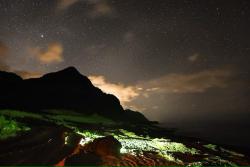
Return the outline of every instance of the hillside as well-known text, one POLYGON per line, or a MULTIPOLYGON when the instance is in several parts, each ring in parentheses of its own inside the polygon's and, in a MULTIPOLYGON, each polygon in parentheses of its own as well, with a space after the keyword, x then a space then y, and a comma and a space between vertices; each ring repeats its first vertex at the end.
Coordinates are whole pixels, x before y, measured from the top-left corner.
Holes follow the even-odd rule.
POLYGON ((146 119, 141 113, 130 110, 124 110, 115 96, 103 93, 99 88, 94 87, 88 78, 82 75, 73 66, 60 71, 44 75, 40 78, 23 80, 22 78, 13 73, 4 72, 0 72, 0 149, 0 165, 55 165, 59 166, 76 165, 90 165, 94 166, 98 165, 119 166, 172 166, 180 165, 199 166, 224 165, 228 166, 245 165, 250 165, 250 160, 248 152, 238 149, 236 150, 228 146, 222 146, 195 138, 189 138, 175 135, 173 130, 161 128, 146 119))
POLYGON ((80 113, 89 114, 97 114, 108 117, 114 120, 122 121, 147 123, 148 121, 141 113, 129 110, 126 113, 119 101, 114 95, 104 93, 98 88, 92 85, 91 81, 86 76, 82 75, 73 67, 69 67, 65 69, 57 72, 47 74, 39 78, 23 80, 22 78, 13 73, 4 72, 0 72, 0 81, 1 85, 0 90, 1 94, 0 99, 0 109, 17 109, 26 110, 34 112, 40 112, 47 109, 60 109, 73 110, 80 113))

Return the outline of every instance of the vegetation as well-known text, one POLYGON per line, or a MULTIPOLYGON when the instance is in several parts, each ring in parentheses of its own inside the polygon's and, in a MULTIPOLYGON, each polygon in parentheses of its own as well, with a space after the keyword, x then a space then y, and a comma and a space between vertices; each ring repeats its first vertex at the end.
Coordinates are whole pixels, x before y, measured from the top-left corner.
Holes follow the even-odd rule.
POLYGON ((6 139, 10 137, 16 136, 17 133, 22 131, 26 131, 30 130, 30 128, 21 124, 16 122, 17 121, 7 119, 3 116, 0 116, 0 139, 3 140, 1 139, 6 139))
MULTIPOLYGON (((57 110, 51 110, 42 115, 43 114, 30 113, 21 111, 9 110, 2 110, 0 112, 2 115, 6 115, 13 118, 14 117, 23 118, 25 117, 46 120, 55 122, 55 123, 69 127, 75 131, 75 133, 82 135, 85 138, 79 143, 83 145, 89 142, 94 140, 96 138, 102 137, 108 135, 113 135, 122 144, 121 153, 141 154, 145 151, 153 151, 157 152, 164 157, 169 160, 177 162, 181 164, 180 160, 175 159, 172 153, 177 152, 192 154, 198 154, 198 151, 193 148, 187 148, 184 144, 170 141, 169 139, 163 139, 153 138, 140 136, 132 132, 125 129, 113 129, 112 132, 106 130, 102 132, 90 130, 83 130, 79 129, 76 125, 80 123, 97 124, 110 125, 115 125, 114 121, 101 116, 95 114, 93 115, 85 115, 77 113, 70 114, 70 112, 66 111, 60 112, 57 110)), ((68 141, 67 136, 66 137, 66 141, 68 141)))
MULTIPOLYGON (((182 162, 174 157, 172 153, 178 152, 182 153, 193 154, 199 154, 199 151, 193 148, 189 148, 184 145, 184 144, 171 141, 172 140, 162 138, 160 139, 156 138, 144 137, 136 135, 134 132, 130 132, 126 130, 122 129, 119 129, 114 132, 107 133, 106 131, 105 134, 113 135, 122 145, 122 147, 120 151, 122 153, 129 153, 134 155, 139 154, 137 155, 142 155, 144 151, 152 151, 157 152, 162 156, 168 160, 173 161, 177 163, 182 164, 182 162)), ((81 135, 85 136, 85 137, 84 141, 83 139, 80 144, 84 145, 90 141, 92 141, 96 138, 103 137, 104 133, 98 132, 96 131, 86 130, 82 132, 76 132, 81 135)))
POLYGON ((82 123, 97 124, 103 124, 107 125, 107 124, 111 125, 115 122, 109 119, 96 114, 90 115, 69 115, 59 114, 57 115, 47 115, 48 117, 57 121, 66 122, 82 123))
POLYGON ((204 147, 209 149, 213 151, 219 151, 219 150, 223 152, 232 156, 244 157, 244 155, 230 150, 220 147, 216 146, 218 145, 210 144, 206 144, 208 145, 203 145, 204 147))
POLYGON ((1 115, 5 115, 9 117, 16 118, 14 117, 20 118, 24 118, 29 117, 27 118, 42 119, 43 117, 43 116, 39 114, 28 112, 23 111, 11 110, 0 110, 0 113, 1 115))
POLYGON ((217 146, 212 144, 206 144, 208 145, 203 145, 204 147, 213 151, 218 151, 217 148, 217 146))
POLYGON ((68 125, 72 123, 82 123, 97 124, 101 124, 110 125, 114 124, 114 120, 113 122, 112 120, 99 115, 98 114, 88 115, 83 114, 74 112, 71 113, 70 111, 62 110, 62 113, 61 110, 50 110, 46 111, 46 114, 40 113, 34 113, 22 111, 12 110, 0 110, 0 114, 3 115, 7 116, 11 118, 30 118, 42 120, 51 121, 61 124, 68 125))

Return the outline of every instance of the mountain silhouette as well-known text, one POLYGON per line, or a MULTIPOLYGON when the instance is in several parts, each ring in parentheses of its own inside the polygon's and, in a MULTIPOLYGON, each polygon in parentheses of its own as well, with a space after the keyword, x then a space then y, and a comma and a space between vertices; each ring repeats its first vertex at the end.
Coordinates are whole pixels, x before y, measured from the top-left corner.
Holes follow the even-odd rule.
POLYGON ((69 67, 60 71, 46 74, 40 78, 26 79, 25 80, 13 73, 0 71, 0 109, 14 109, 27 110, 35 112, 41 112, 46 109, 61 109, 72 110, 86 114, 97 114, 116 120, 143 123, 149 122, 141 113, 130 110, 124 110, 119 101, 114 95, 104 93, 99 88, 95 87, 87 77, 83 75, 74 67, 69 67))

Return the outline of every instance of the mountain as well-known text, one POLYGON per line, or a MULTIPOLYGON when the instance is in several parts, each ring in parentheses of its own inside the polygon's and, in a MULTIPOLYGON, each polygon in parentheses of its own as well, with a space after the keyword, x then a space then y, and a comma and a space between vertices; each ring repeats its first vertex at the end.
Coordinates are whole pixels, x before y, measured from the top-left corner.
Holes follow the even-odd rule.
POLYGON ((60 71, 46 74, 39 78, 28 79, 24 80, 16 74, 7 72, 0 71, 0 109, 16 109, 27 110, 35 112, 40 112, 46 109, 63 109, 72 110, 87 114, 99 114, 115 120, 144 123, 149 121, 140 113, 130 110, 126 111, 120 104, 120 101, 113 95, 102 92, 99 88, 95 87, 87 77, 83 75, 74 67, 69 67, 60 71))
POLYGON ((223 146, 196 138, 180 136, 173 133, 172 130, 166 129, 156 126, 145 118, 140 112, 136 112, 128 109, 124 110, 115 96, 102 92, 99 88, 95 87, 87 77, 82 75, 74 67, 70 67, 63 70, 45 75, 40 78, 25 80, 13 73, 4 72, 0 72, 0 165, 22 165, 26 166, 31 165, 70 166, 74 165, 83 166, 171 166, 246 166, 250 164, 249 152, 244 149, 234 149, 233 147, 223 146), (102 119, 101 124, 98 123, 99 116, 94 116, 90 114, 96 114, 104 116, 111 119, 102 119), (49 113, 46 109, 55 109, 58 111, 49 113), (74 112, 85 113, 83 114, 77 114, 74 112), (12 109, 17 109, 20 111, 10 110, 12 109), (128 121, 128 125, 123 123, 128 121), (83 119, 79 118, 83 115, 83 119), (120 122, 124 124, 116 124, 120 122), (91 115, 89 118, 87 114, 91 115))

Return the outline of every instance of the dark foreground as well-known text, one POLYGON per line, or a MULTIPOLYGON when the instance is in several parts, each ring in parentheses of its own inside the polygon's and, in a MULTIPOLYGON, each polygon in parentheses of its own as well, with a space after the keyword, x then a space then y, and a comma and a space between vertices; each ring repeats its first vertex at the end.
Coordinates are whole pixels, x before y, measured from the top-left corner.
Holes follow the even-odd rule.
POLYGON ((174 136, 169 130, 165 130, 152 125, 136 125, 120 124, 86 123, 72 119, 72 117, 61 119, 57 116, 56 118, 51 115, 44 115, 40 117, 34 115, 30 116, 26 114, 26 117, 17 117, 21 114, 16 112, 15 118, 7 116, 5 111, 5 119, 13 119, 20 124, 30 127, 30 130, 17 132, 15 135, 0 140, 0 165, 54 165, 58 166, 75 165, 98 165, 121 166, 162 166, 185 165, 205 166, 206 165, 227 165, 231 166, 240 165, 250 165, 250 160, 249 155, 220 146, 195 139, 174 136))

